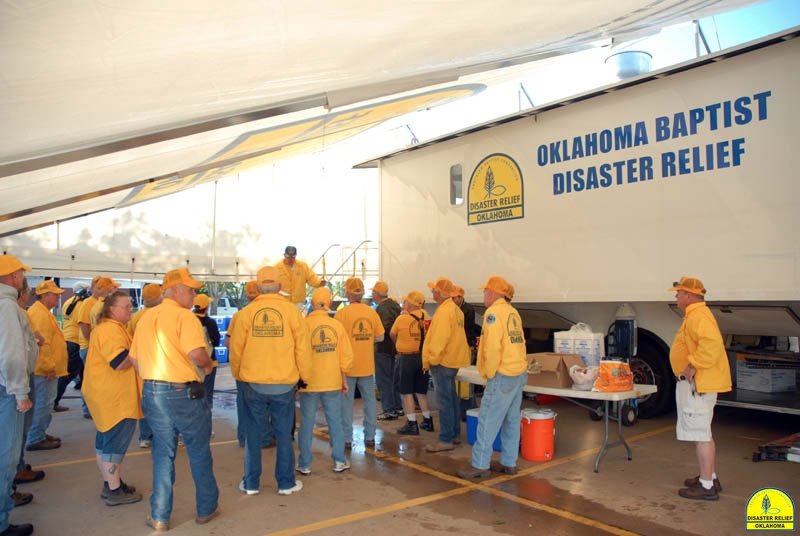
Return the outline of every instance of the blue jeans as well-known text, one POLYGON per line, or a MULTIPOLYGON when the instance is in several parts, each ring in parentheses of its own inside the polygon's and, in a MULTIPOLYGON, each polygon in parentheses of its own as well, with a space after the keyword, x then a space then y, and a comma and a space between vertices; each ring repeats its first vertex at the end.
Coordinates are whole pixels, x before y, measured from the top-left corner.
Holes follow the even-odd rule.
POLYGON ((150 498, 151 516, 156 521, 169 522, 173 504, 174 466, 179 433, 185 446, 195 487, 196 512, 198 516, 208 516, 217 509, 219 493, 213 470, 213 462, 209 443, 211 428, 207 398, 189 399, 186 389, 169 384, 144 381, 142 407, 148 424, 152 430, 153 440, 151 453, 153 464, 153 493, 150 498))
POLYGON ((489 469, 492 455, 493 441, 500 430, 502 446, 501 463, 508 467, 515 467, 518 458, 520 439, 520 416, 523 388, 527 380, 527 371, 517 376, 506 376, 497 372, 494 378, 488 380, 483 395, 481 403, 475 442, 472 449, 471 463, 473 467, 480 469, 489 469))
POLYGON ((139 432, 139 441, 148 440, 152 441, 153 436, 152 431, 147 423, 147 420, 144 418, 138 420, 139 432))
POLYGON ((402 409, 402 407, 399 390, 399 384, 395 376, 395 365, 396 360, 392 355, 384 353, 375 353, 375 379, 379 392, 383 412, 394 411, 402 409))
POLYGON ((30 445, 37 443, 46 439, 46 431, 50 424, 52 419, 52 410, 54 401, 57 393, 58 379, 47 380, 44 376, 34 375, 35 397, 33 403, 31 424, 25 444, 30 445))
MULTIPOLYGON (((32 423, 33 412, 33 408, 30 410, 24 413, 23 418, 22 440, 20 444, 17 468, 18 471, 23 470, 26 466, 24 455, 27 442, 28 433, 32 423)), ((31 401, 35 400, 36 395, 35 390, 34 376, 32 373, 29 377, 29 391, 28 396, 31 401)))
POLYGON ((245 427, 244 481, 247 490, 259 490, 262 468, 262 446, 264 430, 267 420, 267 415, 271 415, 276 442, 276 457, 274 474, 279 490, 295 487, 294 469, 295 457, 292 442, 292 425, 293 421, 295 393, 294 389, 278 395, 259 394, 248 382, 239 382, 240 391, 242 392, 245 427))
POLYGON ((128 418, 122 420, 105 432, 96 431, 95 446, 96 455, 100 456, 102 461, 119 464, 123 461, 134 433, 135 433, 137 420, 128 418))
POLYGON ((298 437, 299 449, 299 466, 307 468, 311 466, 312 460, 311 448, 313 431, 317 409, 321 400, 332 446, 332 458, 334 462, 345 462, 344 441, 344 436, 341 426, 342 394, 340 390, 323 392, 301 392, 299 395, 301 411, 301 424, 298 437))
POLYGON ((213 394, 215 386, 215 381, 217 373, 217 367, 213 367, 211 373, 205 376, 204 380, 204 384, 206 391, 206 396, 208 401, 210 413, 213 408, 213 394))
POLYGON ((0 434, 0 532, 4 531, 9 525, 9 513, 14 507, 14 503, 11 497, 13 481, 17 470, 20 449, 22 445, 24 424, 24 415, 16 409, 16 396, 7 394, 4 386, 0 384, 0 430, 3 430, 0 434))
MULTIPOLYGON (((89 410, 86 404, 85 399, 83 395, 83 391, 81 390, 82 413, 84 417, 91 418, 89 410)), ((88 354, 88 348, 82 348, 79 350, 79 354, 85 368, 86 359, 88 354)), ((83 383, 83 375, 81 378, 81 383, 83 383)))
POLYGON ((430 374, 433 381, 439 410, 440 426, 439 441, 445 443, 452 443, 454 439, 460 436, 460 399, 456 391, 455 384, 455 377, 458 373, 458 369, 438 365, 430 367, 430 374))
MULTIPOLYGON (((237 438, 240 446, 245 446, 246 426, 244 414, 244 405, 241 382, 236 380, 237 390, 236 406, 237 412, 237 438)), ((270 446, 274 440, 274 434, 271 422, 271 416, 267 414, 266 422, 262 439, 262 447, 270 446)))
POLYGON ((363 377, 356 377, 346 376, 348 387, 348 391, 342 399, 342 429, 345 442, 353 442, 353 407, 355 395, 355 388, 358 386, 363 405, 364 419, 363 425, 364 431, 364 440, 374 440, 377 424, 377 410, 375 394, 375 382, 372 375, 363 377))

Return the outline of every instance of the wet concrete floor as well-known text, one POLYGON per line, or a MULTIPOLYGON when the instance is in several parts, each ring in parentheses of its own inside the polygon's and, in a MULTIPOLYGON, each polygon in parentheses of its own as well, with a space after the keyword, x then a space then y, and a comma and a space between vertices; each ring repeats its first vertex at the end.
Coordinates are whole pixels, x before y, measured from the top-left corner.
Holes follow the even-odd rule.
MULTIPOLYGON (((376 449, 365 449, 358 434, 350 454, 351 470, 334 474, 324 427, 315 434, 312 475, 301 476, 305 489, 291 496, 278 496, 273 475, 275 449, 263 450, 264 471, 259 495, 246 496, 237 489, 242 473, 243 453, 237 442, 234 385, 226 365, 219 368, 215 398, 213 452, 214 468, 220 491, 221 516, 204 526, 194 524, 194 489, 184 451, 180 450, 176 464, 175 500, 170 534, 260 535, 265 534, 403 534, 516 535, 538 533, 559 535, 620 534, 743 534, 747 498, 763 487, 779 487, 800 503, 800 464, 785 462, 751 462, 752 453, 762 444, 800 431, 799 417, 721 407, 717 407, 714 428, 718 454, 718 473, 724 489, 718 502, 690 501, 676 495, 683 479, 698 474, 693 445, 679 442, 674 438, 674 414, 642 421, 623 430, 634 454, 630 462, 621 446, 607 451, 597 474, 592 469, 603 438, 603 423, 589 420, 587 411, 562 400, 547 406, 557 411, 554 460, 537 463, 519 459, 517 476, 500 475, 477 484, 456 478, 455 471, 470 464, 470 449, 462 423, 462 445, 449 453, 426 453, 423 447, 437 436, 423 431, 419 437, 398 436, 394 431, 403 421, 380 421, 376 449)), ((36 535, 151 534, 145 522, 152 485, 150 450, 139 449, 135 437, 123 465, 124 479, 144 493, 145 501, 131 505, 106 507, 99 497, 102 483, 94 458, 94 426, 80 415, 78 393, 69 388, 64 403, 72 409, 54 415, 49 433, 63 438, 61 449, 26 453, 26 461, 48 473, 43 481, 20 486, 20 490, 34 493, 34 503, 12 511, 11 523, 34 523, 36 535)), ((360 423, 360 403, 357 399, 356 424, 360 423)), ((325 425, 320 411, 317 423, 325 425)))

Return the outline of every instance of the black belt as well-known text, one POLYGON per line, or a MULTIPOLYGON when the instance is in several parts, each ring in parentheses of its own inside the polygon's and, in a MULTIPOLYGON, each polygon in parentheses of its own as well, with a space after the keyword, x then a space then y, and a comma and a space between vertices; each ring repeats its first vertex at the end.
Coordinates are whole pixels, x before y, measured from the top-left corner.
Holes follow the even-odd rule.
POLYGON ((420 352, 415 352, 413 353, 398 353, 395 355, 400 356, 416 356, 421 355, 420 352))
POLYGON ((176 388, 186 388, 189 382, 184 382, 180 383, 149 379, 146 379, 142 382, 149 383, 160 385, 165 385, 170 386, 176 388))

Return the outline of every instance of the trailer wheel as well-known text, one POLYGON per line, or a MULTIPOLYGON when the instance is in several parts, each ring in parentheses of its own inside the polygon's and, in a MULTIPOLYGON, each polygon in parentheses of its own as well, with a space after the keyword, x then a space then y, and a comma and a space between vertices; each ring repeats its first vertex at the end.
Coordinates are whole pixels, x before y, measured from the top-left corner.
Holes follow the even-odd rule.
POLYGON ((634 383, 643 384, 653 384, 657 386, 658 391, 654 394, 643 397, 638 399, 638 418, 651 418, 668 412, 674 406, 674 379, 669 362, 668 352, 647 336, 643 336, 640 329, 637 355, 630 362, 634 383))
POLYGON ((627 403, 623 403, 620 416, 623 426, 633 426, 637 419, 637 410, 633 406, 626 402, 627 403))
POLYGON ((600 403, 590 405, 595 406, 595 409, 588 410, 589 417, 593 421, 600 421, 603 419, 603 415, 604 407, 602 402, 598 402, 600 403))

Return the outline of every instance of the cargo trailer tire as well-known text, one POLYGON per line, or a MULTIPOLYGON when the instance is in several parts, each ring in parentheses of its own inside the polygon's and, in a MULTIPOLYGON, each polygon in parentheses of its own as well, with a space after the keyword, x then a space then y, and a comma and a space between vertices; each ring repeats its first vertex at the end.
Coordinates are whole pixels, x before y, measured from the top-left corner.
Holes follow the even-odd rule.
POLYGON ((638 418, 649 418, 661 415, 671 410, 674 406, 674 379, 669 362, 668 349, 658 339, 653 340, 654 335, 648 336, 646 331, 640 329, 637 355, 631 359, 631 368, 635 383, 644 384, 655 384, 658 389, 656 393, 638 399, 638 418))

